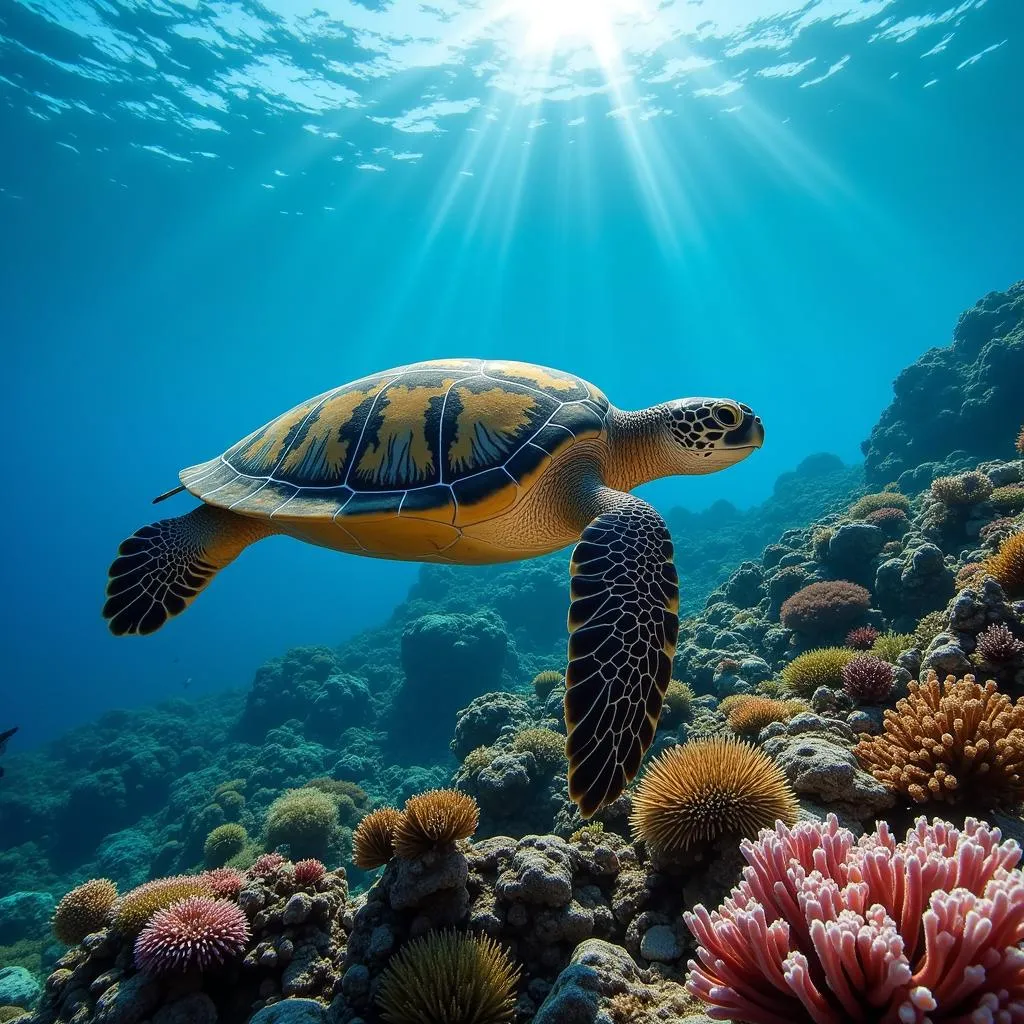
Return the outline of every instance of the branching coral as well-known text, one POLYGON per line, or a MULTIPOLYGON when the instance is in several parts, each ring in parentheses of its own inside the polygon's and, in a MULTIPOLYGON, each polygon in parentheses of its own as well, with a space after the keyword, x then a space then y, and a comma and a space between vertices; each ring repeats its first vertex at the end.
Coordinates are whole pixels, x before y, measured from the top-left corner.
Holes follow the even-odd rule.
POLYGON ((911 634, 902 634, 890 631, 879 635, 870 649, 870 653, 892 664, 896 664, 900 653, 915 647, 915 637, 911 634))
POLYGON ((468 752, 462 762, 463 766, 467 771, 475 773, 480 771, 491 764, 500 751, 498 748, 491 746, 479 746, 468 752))
POLYGON ((62 898, 55 909, 52 922, 53 932, 58 941, 67 945, 77 945, 89 934, 102 928, 117 897, 117 886, 107 878, 92 879, 73 889, 62 898))
POLYGON ((755 1024, 788 1024, 798 1020, 817 1024, 897 1024, 1015 1022, 1024 1016, 1024 953, 1016 947, 1024 937, 1024 876, 1017 867, 1021 849, 1011 841, 1000 843, 1000 833, 968 817, 961 831, 946 822, 919 819, 903 843, 896 843, 885 823, 858 842, 829 815, 825 823, 802 823, 792 830, 781 825, 740 847, 748 866, 730 898, 714 913, 699 904, 684 919, 698 942, 697 961, 690 961, 687 989, 710 1006, 710 1015, 755 1024))
POLYGON ((891 693, 894 681, 893 668, 886 660, 870 655, 861 655, 852 659, 843 667, 842 674, 845 693, 856 700, 866 702, 879 702, 885 700, 891 693))
POLYGON ((415 858, 434 848, 441 847, 469 837, 474 833, 479 822, 479 808, 473 796, 452 789, 436 789, 408 798, 394 832, 394 847, 396 855, 405 859, 415 858))
POLYGON ((552 730, 543 728, 529 728, 516 733, 512 740, 511 746, 514 751, 532 753, 541 767, 546 770, 553 771, 564 767, 566 763, 565 745, 566 741, 564 736, 552 730))
POLYGON ((681 853, 697 843, 706 844, 724 836, 753 836, 779 819, 791 824, 795 821, 799 804, 782 770, 762 750, 732 738, 714 738, 668 748, 649 765, 634 794, 630 823, 633 836, 660 853, 681 853))
POLYGON ((383 806, 372 811, 363 818, 353 833, 353 864, 364 870, 372 870, 389 862, 394 855, 394 837, 395 829, 402 816, 398 809, 388 806, 383 806))
POLYGON ((848 512, 853 519, 860 519, 879 509, 897 509, 906 513, 910 510, 910 501, 908 497, 898 492, 883 492, 864 495, 853 504, 848 512))
POLYGON ((870 606, 870 591, 847 580, 815 582, 796 592, 782 604, 780 616, 783 625, 800 633, 817 634, 830 632, 847 627, 863 616, 870 606))
POLYGON ((190 896, 213 896, 211 884, 204 875, 195 876, 180 875, 153 880, 131 890, 117 900, 112 909, 112 921, 115 928, 125 935, 134 935, 142 929, 157 910, 163 909, 190 896))
POLYGON ((853 649, 866 651, 871 649, 879 635, 878 630, 870 626, 862 626, 854 629, 849 632, 846 637, 845 646, 853 649))
POLYGON ((408 943, 391 960, 381 978, 377 1001, 384 1024, 503 1024, 513 1019, 516 993, 520 971, 500 945, 491 938, 446 931, 429 933, 408 943))
POLYGON ((199 896, 192 896, 156 912, 135 941, 135 963, 141 970, 152 973, 184 973, 190 969, 208 970, 240 957, 250 936, 249 923, 243 910, 234 902, 199 896))
POLYGON ((937 500, 948 506, 976 504, 987 499, 992 493, 993 485, 985 474, 975 471, 936 478, 931 485, 931 494, 937 500))
POLYGON ((270 805, 266 820, 266 845, 272 848, 282 844, 287 845, 292 856, 313 856, 325 852, 338 826, 338 809, 336 800, 319 789, 311 788, 290 789, 270 805))
POLYGON ((1008 596, 1016 598, 1024 595, 1024 532, 1011 534, 1001 543, 997 552, 981 564, 984 572, 994 577, 1008 596))
POLYGON ((204 844, 204 857, 206 866, 210 868, 222 867, 229 860, 244 849, 248 840, 248 836, 244 827, 237 823, 226 823, 213 829, 208 835, 204 844))
POLYGON ((932 671, 924 683, 909 683, 909 696, 898 701, 895 710, 886 710, 882 734, 863 738, 854 751, 863 766, 880 781, 898 791, 908 794, 915 802, 967 802, 971 807, 1014 808, 1024 801, 1024 696, 1014 703, 990 681, 981 686, 971 674, 959 680, 949 675, 943 683, 932 671))
POLYGON ((799 655, 781 670, 781 678, 788 691, 798 696, 810 698, 818 687, 825 686, 836 688, 843 685, 842 669, 858 652, 844 647, 828 647, 815 649, 799 655))
POLYGON ((778 721, 786 721, 801 711, 808 710, 807 704, 800 700, 779 700, 751 695, 743 695, 742 699, 736 702, 729 711, 727 717, 727 724, 733 732, 746 736, 755 736, 768 724, 778 721))
POLYGON ((534 676, 531 685, 536 696, 542 700, 546 699, 554 689, 560 686, 564 686, 565 678, 562 672, 555 670, 545 670, 534 676))
POLYGON ((976 642, 976 651, 985 663, 997 666, 1012 662, 1024 656, 1024 643, 1017 639, 1008 627, 1004 624, 994 624, 978 635, 976 642))

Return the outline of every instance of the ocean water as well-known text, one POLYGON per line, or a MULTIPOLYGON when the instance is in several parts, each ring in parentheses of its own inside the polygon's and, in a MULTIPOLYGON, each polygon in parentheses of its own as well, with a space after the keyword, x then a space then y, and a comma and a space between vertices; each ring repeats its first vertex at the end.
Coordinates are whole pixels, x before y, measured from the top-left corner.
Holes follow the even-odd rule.
MULTIPOLYGON (((535 670, 564 667, 564 561, 519 576, 466 567, 423 576, 417 564, 359 558, 274 536, 245 551, 183 615, 150 637, 112 637, 101 617, 107 569, 122 539, 147 522, 195 507, 188 493, 153 507, 184 467, 212 458, 275 415, 348 380, 412 361, 463 356, 530 361, 581 375, 626 410, 687 396, 725 396, 751 405, 766 425, 763 449, 719 475, 668 478, 637 488, 673 524, 685 612, 722 584, 737 603, 736 629, 779 613, 740 596, 751 579, 728 574, 791 526, 809 527, 861 483, 862 445, 893 396, 893 379, 932 347, 948 345, 960 312, 1023 277, 1024 3, 1009 0, 0 0, 0 406, 7 424, 0 636, 0 737, 11 727, 0 785, 0 899, 27 892, 0 912, 0 949, 28 940, 18 959, 41 982, 58 957, 45 926, 52 900, 89 875, 107 873, 121 886, 201 865, 215 787, 240 772, 251 782, 242 821, 267 849, 275 845, 264 817, 281 791, 333 772, 385 803, 453 778, 454 711, 478 693, 513 686, 526 695, 535 670), (292 648, 357 639, 333 661, 322 716, 295 697, 310 654, 260 669, 292 648), (184 698, 147 716, 100 716, 184 698), (402 628, 424 654, 402 661, 402 628), (410 592, 418 603, 378 634, 410 592), (467 616, 439 626, 432 610, 467 616)), ((931 606, 886 591, 874 578, 880 547, 842 571, 874 589, 870 624, 906 631, 952 596, 954 568, 939 566, 931 606)), ((713 713, 711 637, 725 624, 694 626, 680 664, 713 713)), ((913 527, 939 539, 950 566, 967 572, 978 535, 936 525, 918 498, 913 527)), ((351 865, 351 820, 323 858, 369 884, 351 865)), ((774 651, 760 633, 768 690, 798 642, 774 651)), ((555 831, 555 820, 530 819, 547 797, 525 810, 516 831, 555 831)), ((959 404, 946 393, 947 407, 916 406, 925 423, 959 404)), ((554 727, 549 703, 531 705, 532 722, 554 727)), ((817 573, 807 542, 797 562, 817 573)), ((544 794, 564 797, 564 773, 544 794)))
MULTIPOLYGON (((12 432, 5 462, 12 491, 2 510, 8 579, 2 610, 3 720, 21 724, 20 744, 33 745, 106 708, 245 683, 257 663, 292 644, 341 637, 385 617, 414 577, 415 566, 365 562, 276 538, 246 553, 173 628, 140 642, 108 638, 99 617, 105 568, 119 540, 153 515, 148 499, 174 485, 179 467, 206 459, 298 400, 377 369, 441 355, 511 356, 571 370, 591 379, 625 409, 689 394, 735 395, 763 415, 769 440, 757 457, 718 477, 668 480, 644 490, 662 507, 702 508, 721 497, 749 507, 805 455, 826 449, 853 463, 900 367, 947 338, 960 309, 1019 274, 1023 226, 1018 184, 1024 144, 1012 114, 1022 92, 1024 9, 1013 0, 950 3, 897 0, 729 0, 656 4, 640 0, 481 0, 477 3, 127 2, 76 0, 7 0, 0 12, 0 261, 3 406, 12 432)), ((187 497, 163 507, 184 512, 187 497)))

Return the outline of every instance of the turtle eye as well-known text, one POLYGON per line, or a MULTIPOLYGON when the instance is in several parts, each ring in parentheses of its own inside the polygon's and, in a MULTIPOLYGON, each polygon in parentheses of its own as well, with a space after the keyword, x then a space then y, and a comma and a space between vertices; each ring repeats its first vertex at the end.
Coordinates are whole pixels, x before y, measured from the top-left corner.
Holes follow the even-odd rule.
POLYGON ((729 403, 720 403, 715 405, 713 410, 713 414, 718 423, 727 429, 733 429, 740 425, 744 416, 736 405, 729 403))

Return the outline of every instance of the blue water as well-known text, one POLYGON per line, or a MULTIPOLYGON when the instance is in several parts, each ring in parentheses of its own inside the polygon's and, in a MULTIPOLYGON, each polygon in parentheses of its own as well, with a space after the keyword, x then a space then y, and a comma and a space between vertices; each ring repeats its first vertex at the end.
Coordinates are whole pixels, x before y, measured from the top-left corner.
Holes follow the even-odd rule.
MULTIPOLYGON (((901 368, 930 346, 946 343, 959 311, 1022 275, 1024 220, 1021 198, 1024 7, 1018 0, 673 0, 499 0, 415 2, 5 0, 0 9, 0 332, 4 356, 0 400, 6 423, 0 727, 20 723, 19 746, 31 746, 106 708, 246 684, 258 663, 296 643, 333 642, 386 616, 414 577, 415 566, 355 559, 276 538, 247 551, 184 616, 146 640, 112 639, 99 617, 107 566, 121 538, 155 515, 148 499, 175 485, 178 468, 212 457, 251 429, 308 396, 378 368, 436 356, 505 356, 570 369, 596 382, 623 408, 690 394, 729 395, 753 405, 766 421, 768 444, 753 458, 717 477, 665 481, 642 491, 660 506, 700 508, 723 496, 745 507, 765 498, 776 476, 813 451, 830 450, 853 463, 901 368)), ((163 515, 187 510, 187 495, 161 507, 163 515)))

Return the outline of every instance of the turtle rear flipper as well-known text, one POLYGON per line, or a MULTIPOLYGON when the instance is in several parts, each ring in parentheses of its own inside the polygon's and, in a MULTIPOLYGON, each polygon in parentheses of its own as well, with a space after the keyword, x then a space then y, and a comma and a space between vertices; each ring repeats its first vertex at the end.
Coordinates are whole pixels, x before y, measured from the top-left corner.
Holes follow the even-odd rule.
POLYGON ((671 537, 663 519, 649 504, 632 495, 603 488, 598 498, 604 509, 584 530, 571 558, 571 597, 565 705, 569 792, 585 819, 616 799, 638 772, 643 755, 651 745, 670 678, 678 631, 678 587, 671 537))
POLYGON ((186 515, 161 520, 141 528, 120 544, 118 556, 110 566, 103 615, 111 632, 116 635, 153 633, 170 618, 182 613, 218 571, 226 566, 249 544, 274 531, 266 524, 208 505, 202 505, 186 515))

